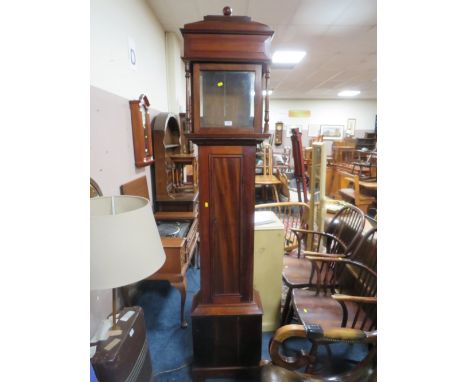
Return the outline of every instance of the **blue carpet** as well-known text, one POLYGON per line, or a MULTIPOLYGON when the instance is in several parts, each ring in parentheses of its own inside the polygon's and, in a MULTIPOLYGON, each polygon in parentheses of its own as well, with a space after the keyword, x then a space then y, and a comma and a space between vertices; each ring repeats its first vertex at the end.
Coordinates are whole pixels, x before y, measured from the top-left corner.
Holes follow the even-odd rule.
MULTIPOLYGON (((187 272, 187 295, 185 307, 185 317, 189 326, 185 329, 180 328, 180 295, 177 289, 173 288, 167 281, 146 281, 141 284, 137 304, 143 308, 146 325, 148 343, 153 369, 153 375, 158 382, 192 382, 190 370, 193 358, 192 341, 192 326, 190 314, 193 296, 200 289, 200 273, 198 269, 190 267, 187 272)), ((346 359, 360 360, 364 357, 367 351, 365 347, 353 346, 345 344, 333 344, 333 355, 337 354, 346 359)), ((294 340, 287 343, 285 347, 286 354, 297 352, 299 348, 308 349, 310 344, 306 341, 294 340)), ((268 344, 273 332, 265 332, 262 336, 262 359, 269 360, 268 344)), ((327 349, 319 349, 319 357, 326 358, 327 349)), ((231 381, 231 379, 207 379, 207 381, 214 382, 231 381)), ((337 362, 337 371, 345 370, 346 366, 337 362)))

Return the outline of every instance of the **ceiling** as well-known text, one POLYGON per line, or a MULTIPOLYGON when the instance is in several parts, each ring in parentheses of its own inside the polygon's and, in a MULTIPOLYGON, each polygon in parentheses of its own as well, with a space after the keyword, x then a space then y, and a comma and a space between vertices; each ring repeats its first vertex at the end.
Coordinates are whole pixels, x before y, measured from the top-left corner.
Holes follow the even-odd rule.
POLYGON ((273 91, 271 98, 284 99, 338 99, 337 93, 342 90, 360 90, 361 94, 352 99, 376 99, 377 91, 377 0, 197 0, 146 0, 166 31, 176 32, 181 40, 180 28, 187 23, 202 20, 204 15, 221 15, 223 7, 227 5, 232 7, 234 15, 246 15, 259 22, 269 25, 275 32, 272 44, 272 53, 276 50, 305 50, 307 53, 304 59, 292 69, 271 69, 271 87, 273 91))

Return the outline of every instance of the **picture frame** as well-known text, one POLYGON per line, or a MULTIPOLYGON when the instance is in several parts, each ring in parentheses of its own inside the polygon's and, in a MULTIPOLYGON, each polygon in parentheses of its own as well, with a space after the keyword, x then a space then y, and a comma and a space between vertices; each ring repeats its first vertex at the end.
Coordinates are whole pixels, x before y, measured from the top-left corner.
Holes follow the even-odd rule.
POLYGON ((348 119, 347 124, 346 131, 346 135, 349 136, 353 136, 355 135, 356 119, 348 119))
POLYGON ((150 165, 155 162, 154 161, 152 139, 152 131, 150 123, 150 115, 148 109, 150 104, 146 95, 145 94, 141 94, 138 100, 130 100, 129 102, 131 114, 132 132, 134 150, 135 166, 139 168, 150 165))
POLYGON ((323 136, 324 141, 325 140, 342 140, 344 135, 344 125, 320 125, 320 131, 319 135, 323 136))

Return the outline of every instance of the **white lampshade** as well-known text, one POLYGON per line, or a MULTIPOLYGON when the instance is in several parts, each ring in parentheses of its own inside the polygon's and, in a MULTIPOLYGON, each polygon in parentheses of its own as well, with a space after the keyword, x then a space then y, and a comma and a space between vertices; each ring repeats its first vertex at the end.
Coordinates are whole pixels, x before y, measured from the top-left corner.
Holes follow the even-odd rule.
POLYGON ((100 197, 90 199, 91 231, 90 237, 91 255, 91 289, 109 289, 124 286, 141 280, 153 274, 164 264, 166 257, 149 201, 145 198, 133 196, 116 196, 112 197, 100 197))

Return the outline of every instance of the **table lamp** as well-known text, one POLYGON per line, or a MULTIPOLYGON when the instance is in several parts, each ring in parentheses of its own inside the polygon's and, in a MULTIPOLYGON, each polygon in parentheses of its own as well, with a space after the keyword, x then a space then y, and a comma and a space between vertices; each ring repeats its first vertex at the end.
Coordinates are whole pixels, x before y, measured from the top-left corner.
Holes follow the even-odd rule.
POLYGON ((166 258, 149 200, 135 196, 114 196, 110 197, 90 198, 90 267, 91 290, 112 289, 112 298, 113 330, 117 329, 116 320, 116 288, 142 280, 156 272, 164 263, 166 258))

